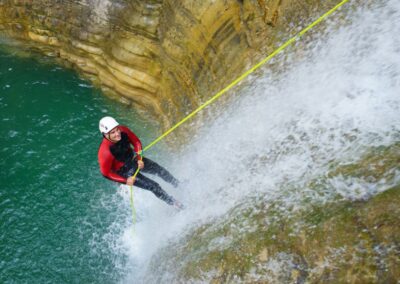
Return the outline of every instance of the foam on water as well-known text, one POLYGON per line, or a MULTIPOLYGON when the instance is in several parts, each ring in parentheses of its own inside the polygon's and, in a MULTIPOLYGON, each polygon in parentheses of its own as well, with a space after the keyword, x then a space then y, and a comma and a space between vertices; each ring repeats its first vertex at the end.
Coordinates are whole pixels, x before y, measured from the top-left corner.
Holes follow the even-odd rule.
MULTIPOLYGON (((331 23, 320 36, 305 48, 300 41, 297 46, 286 51, 294 56, 280 56, 275 61, 287 70, 278 75, 265 71, 263 76, 252 80, 250 86, 241 91, 230 95, 240 98, 213 121, 210 126, 204 129, 179 158, 170 157, 175 166, 169 167, 179 178, 189 180, 182 187, 176 190, 162 183, 166 190, 184 202, 188 209, 178 213, 157 199, 150 193, 138 190, 135 194, 135 203, 139 218, 133 237, 128 222, 124 222, 122 233, 113 235, 113 242, 119 243, 127 257, 126 270, 129 274, 126 282, 139 281, 147 274, 149 261, 158 257, 157 252, 171 241, 180 239, 191 229, 225 213, 251 196, 261 196, 268 200, 281 199, 284 209, 301 207, 305 195, 317 202, 322 202, 339 195, 347 199, 360 199, 384 190, 392 185, 381 181, 369 184, 354 180, 350 183, 338 180, 332 181, 332 186, 325 192, 316 194, 304 186, 312 179, 326 174, 331 163, 345 164, 356 160, 371 147, 391 144, 400 139, 400 37, 400 1, 390 0, 378 4, 374 3, 345 14, 345 9, 351 10, 351 3, 344 7, 341 12, 332 16, 331 23), (339 27, 335 20, 347 23, 339 27)), ((229 242, 228 238, 209 245, 223 245, 229 242)), ((276 264, 271 262, 265 270, 273 270, 276 264)), ((125 198, 124 208, 128 207, 129 199, 125 198)), ((397 182, 399 177, 398 171, 395 175, 397 182)))

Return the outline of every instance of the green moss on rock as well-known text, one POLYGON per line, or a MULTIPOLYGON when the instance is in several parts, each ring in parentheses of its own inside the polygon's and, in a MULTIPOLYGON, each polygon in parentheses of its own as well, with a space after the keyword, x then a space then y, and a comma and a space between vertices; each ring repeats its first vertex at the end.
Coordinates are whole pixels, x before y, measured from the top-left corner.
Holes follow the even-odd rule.
MULTIPOLYGON (((167 271, 176 271, 175 281, 188 282, 197 280, 218 283, 244 282, 250 283, 396 283, 400 277, 400 183, 391 188, 366 200, 354 201, 334 198, 324 204, 310 204, 303 209, 284 215, 281 209, 282 205, 279 201, 265 201, 261 198, 249 200, 241 205, 234 208, 224 216, 194 230, 181 242, 173 244, 160 253, 163 263, 154 260, 152 268, 160 275, 167 271)), ((339 167, 318 182, 314 181, 309 184, 322 184, 324 179, 342 175, 359 178, 372 176, 378 180, 399 169, 399 143, 390 146, 373 148, 366 156, 353 164, 339 167)))

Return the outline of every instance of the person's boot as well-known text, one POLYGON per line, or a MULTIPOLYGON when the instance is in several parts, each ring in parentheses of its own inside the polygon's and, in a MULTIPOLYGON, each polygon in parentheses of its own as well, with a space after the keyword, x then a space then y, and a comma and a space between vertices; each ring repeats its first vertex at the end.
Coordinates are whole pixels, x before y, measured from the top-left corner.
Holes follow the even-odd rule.
POLYGON ((174 178, 169 182, 176 188, 180 185, 180 181, 178 179, 174 178))
POLYGON ((182 203, 175 199, 172 205, 179 211, 183 210, 184 208, 185 210, 185 207, 182 203))

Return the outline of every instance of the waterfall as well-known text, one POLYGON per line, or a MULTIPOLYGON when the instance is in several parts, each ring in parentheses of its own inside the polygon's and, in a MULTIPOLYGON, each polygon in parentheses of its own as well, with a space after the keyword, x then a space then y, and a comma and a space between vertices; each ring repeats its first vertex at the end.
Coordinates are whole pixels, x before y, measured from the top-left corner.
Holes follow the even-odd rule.
MULTIPOLYGON (((262 74, 249 79, 246 86, 230 93, 236 99, 217 114, 214 119, 197 134, 185 152, 178 156, 168 157, 170 163, 167 167, 181 179, 185 181, 181 188, 173 189, 163 184, 168 192, 182 200, 188 209, 177 213, 147 192, 137 190, 135 197, 139 218, 133 237, 131 227, 125 223, 124 233, 114 236, 121 252, 127 256, 126 270, 130 272, 125 282, 176 281, 181 263, 163 265, 169 262, 160 253, 172 243, 177 243, 202 225, 222 218, 229 219, 230 211, 237 207, 252 208, 254 200, 269 203, 279 201, 281 212, 287 217, 313 204, 321 205, 334 200, 365 200, 395 185, 400 179, 399 172, 395 171, 392 179, 369 181, 354 178, 350 181, 343 177, 328 178, 331 168, 357 161, 374 147, 394 145, 400 138, 400 19, 400 1, 388 0, 357 7, 350 3, 329 18, 323 29, 313 34, 311 41, 301 40, 274 60, 274 70, 265 65, 262 74), (317 191, 309 187, 310 182, 321 177, 326 177, 326 185, 317 191), (153 269, 157 266, 165 266, 169 270, 153 269), (159 275, 151 275, 157 270, 159 275)), ((228 235, 209 244, 209 250, 230 246, 233 238, 228 235)))

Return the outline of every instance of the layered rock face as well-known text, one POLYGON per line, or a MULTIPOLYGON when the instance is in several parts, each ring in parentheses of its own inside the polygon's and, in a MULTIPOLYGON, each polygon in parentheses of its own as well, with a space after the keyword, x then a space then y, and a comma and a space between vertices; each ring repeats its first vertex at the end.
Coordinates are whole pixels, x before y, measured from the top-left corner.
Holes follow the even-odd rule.
POLYGON ((123 0, 74 0, 66 1, 44 0, 0 0, 0 33, 29 42, 47 54, 61 58, 65 64, 71 64, 107 93, 114 94, 119 98, 152 115, 166 127, 176 122, 234 79, 248 67, 275 48, 277 40, 287 38, 295 32, 289 29, 298 25, 301 19, 307 22, 312 13, 319 14, 333 6, 336 1, 308 1, 304 3, 292 0, 226 0, 222 1, 168 0, 129 1, 123 0))

